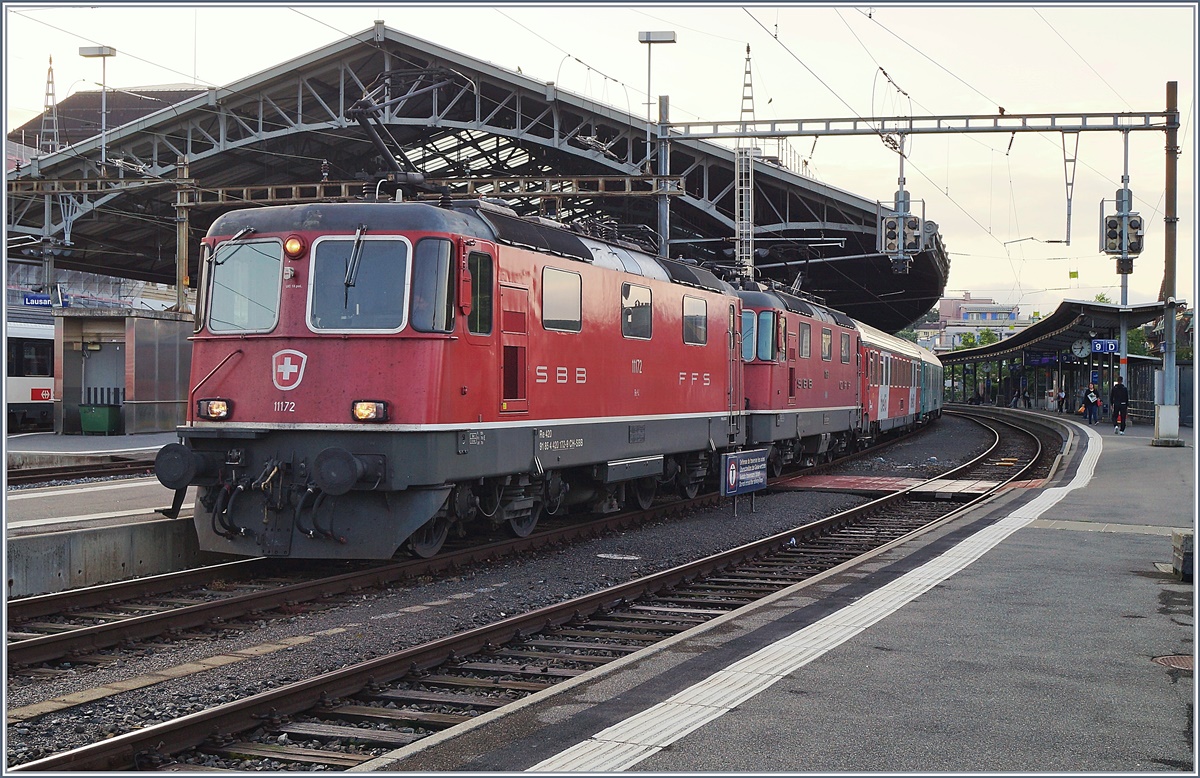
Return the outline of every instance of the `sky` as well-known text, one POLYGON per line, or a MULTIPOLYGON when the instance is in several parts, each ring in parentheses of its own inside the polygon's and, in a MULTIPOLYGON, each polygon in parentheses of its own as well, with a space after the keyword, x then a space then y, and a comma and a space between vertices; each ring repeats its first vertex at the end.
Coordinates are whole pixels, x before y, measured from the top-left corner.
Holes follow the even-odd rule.
MULTIPOLYGON (((106 85, 124 89, 174 83, 224 86, 373 27, 374 21, 643 117, 647 109, 647 57, 650 53, 651 94, 670 96, 672 121, 736 121, 741 118, 746 52, 749 45, 755 116, 758 120, 951 115, 1165 111, 1167 81, 1178 81, 1181 128, 1179 135, 1177 297, 1195 303, 1196 40, 1197 6, 1193 3, 995 5, 938 3, 861 5, 569 4, 495 2, 409 5, 4 4, 4 101, 7 132, 42 113, 48 61, 53 56, 56 97, 99 88, 101 63, 78 55, 79 46, 107 45, 118 50, 107 62, 106 85), (640 44, 638 31, 676 31, 676 44, 640 44)), ((1078 147, 1058 133, 915 135, 906 143, 905 188, 928 219, 937 222, 952 260, 946 295, 965 293, 1020 307, 1023 316, 1049 313, 1063 300, 1122 299, 1115 261, 1098 250, 1101 209, 1109 213, 1124 170, 1124 139, 1121 132, 1080 133, 1078 147), (1075 158, 1068 244, 1067 156, 1075 158)), ((1127 281, 1130 304, 1157 300, 1164 270, 1165 132, 1128 132, 1130 189, 1147 226, 1145 247, 1127 281)), ((871 200, 891 201, 897 188, 899 157, 876 137, 791 139, 790 144, 813 178, 871 200)))

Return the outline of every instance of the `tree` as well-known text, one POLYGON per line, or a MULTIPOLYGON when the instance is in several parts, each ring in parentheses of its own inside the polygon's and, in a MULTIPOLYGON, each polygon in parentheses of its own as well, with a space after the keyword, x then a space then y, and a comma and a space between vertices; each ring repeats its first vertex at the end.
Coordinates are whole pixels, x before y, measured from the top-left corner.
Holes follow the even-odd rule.
POLYGON ((1098 293, 1093 300, 1096 302, 1110 304, 1114 302, 1104 293, 1098 293))
POLYGON ((1127 331, 1127 353, 1132 355, 1149 356, 1149 350, 1145 332, 1140 326, 1127 331))
POLYGON ((985 328, 979 332, 979 345, 987 345, 999 342, 1000 338, 998 334, 989 328, 985 328))
POLYGON ((956 346, 954 350, 973 348, 978 345, 974 333, 967 332, 960 335, 960 342, 958 346, 956 346))

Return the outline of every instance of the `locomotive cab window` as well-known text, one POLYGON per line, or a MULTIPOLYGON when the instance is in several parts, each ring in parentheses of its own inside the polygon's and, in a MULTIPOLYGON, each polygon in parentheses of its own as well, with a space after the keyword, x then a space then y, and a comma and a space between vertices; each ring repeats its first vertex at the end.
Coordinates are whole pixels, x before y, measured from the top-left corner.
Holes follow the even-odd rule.
POLYGON ((493 265, 491 256, 477 252, 471 252, 468 256, 468 270, 471 276, 471 311, 467 318, 468 329, 472 334, 481 335, 490 334, 492 330, 493 284, 493 265))
POLYGON ((424 332, 450 332, 454 330, 455 288, 454 266, 452 260, 452 245, 450 241, 438 238, 424 238, 417 243, 414 251, 411 314, 410 319, 414 329, 424 332))
POLYGON ((755 312, 751 310, 743 310, 742 315, 742 327, 741 354, 743 361, 748 362, 754 360, 756 351, 757 327, 757 316, 755 312))
POLYGON ((569 332, 581 332, 581 278, 579 274, 548 267, 543 270, 542 285, 542 321, 544 329, 569 332))
POLYGON ((758 316, 757 359, 767 361, 774 361, 776 353, 776 330, 775 319, 776 315, 774 311, 761 311, 758 316))
POLYGON ((683 300, 683 339, 685 344, 698 345, 707 345, 707 304, 705 300, 684 295, 683 300))
POLYGON ((316 331, 397 331, 404 325, 406 312, 405 299, 409 260, 409 243, 393 238, 374 238, 361 234, 351 238, 328 238, 315 242, 311 260, 309 325, 316 331))
POLYGON ((263 332, 273 329, 278 317, 282 271, 282 243, 277 240, 222 243, 210 257, 211 294, 208 315, 208 328, 214 332, 263 332))
POLYGON ((649 288, 631 284, 625 282, 622 286, 621 312, 622 334, 625 338, 648 339, 652 338, 652 330, 653 318, 652 294, 649 288))

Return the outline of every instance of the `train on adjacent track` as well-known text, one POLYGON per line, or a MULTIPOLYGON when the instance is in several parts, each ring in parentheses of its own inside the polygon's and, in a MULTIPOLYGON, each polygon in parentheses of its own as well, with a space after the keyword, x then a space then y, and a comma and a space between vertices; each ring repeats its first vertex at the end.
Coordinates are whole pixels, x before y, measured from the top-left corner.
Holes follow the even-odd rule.
POLYGON ((5 334, 7 359, 6 364, 6 387, 7 423, 9 432, 31 429, 53 429, 54 413, 52 397, 54 376, 54 325, 7 321, 5 334))
POLYGON ((233 554, 304 558, 388 558, 403 548, 424 557, 476 526, 506 526, 519 536, 528 534, 541 516, 647 507, 661 489, 692 496, 719 477, 720 454, 749 449, 765 451, 771 475, 790 463, 810 464, 868 445, 883 433, 919 425, 941 415, 942 367, 932 352, 852 320, 821 304, 754 281, 722 278, 693 262, 655 257, 627 242, 598 237, 485 200, 437 201, 321 203, 230 211, 215 221, 203 242, 187 422, 155 461, 158 479, 176 492, 176 514, 190 485, 200 486, 194 515, 202 549, 233 554))

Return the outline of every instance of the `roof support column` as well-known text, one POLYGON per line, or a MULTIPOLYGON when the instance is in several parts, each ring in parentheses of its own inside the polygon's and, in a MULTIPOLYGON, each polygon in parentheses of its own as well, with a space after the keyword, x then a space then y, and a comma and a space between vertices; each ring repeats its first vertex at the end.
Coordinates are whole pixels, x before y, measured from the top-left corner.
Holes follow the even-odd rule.
POLYGON ((176 212, 176 302, 172 310, 186 313, 189 309, 187 302, 189 230, 189 208, 186 204, 184 181, 189 178, 189 162, 186 156, 178 157, 177 173, 176 212))
POLYGON ((1163 380, 1163 405, 1155 405, 1155 435, 1150 444, 1165 447, 1181 447, 1185 444, 1179 437, 1179 407, 1177 393, 1176 343, 1176 289, 1177 211, 1178 123, 1177 82, 1171 81, 1166 84, 1167 114, 1173 118, 1166 131, 1166 143, 1165 194, 1164 277, 1160 298, 1164 303, 1163 380))

